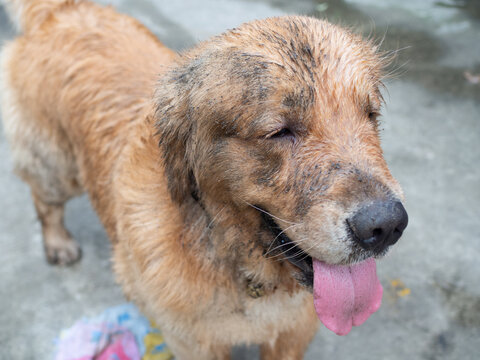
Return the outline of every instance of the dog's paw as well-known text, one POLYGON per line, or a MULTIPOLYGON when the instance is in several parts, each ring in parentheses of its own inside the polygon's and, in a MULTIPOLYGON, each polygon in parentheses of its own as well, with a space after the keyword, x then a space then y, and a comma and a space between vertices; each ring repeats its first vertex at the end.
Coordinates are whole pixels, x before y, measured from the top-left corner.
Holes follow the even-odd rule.
POLYGON ((52 245, 45 245, 45 251, 47 260, 49 264, 56 265, 65 266, 70 265, 80 260, 82 254, 81 249, 74 240, 70 240, 52 245))

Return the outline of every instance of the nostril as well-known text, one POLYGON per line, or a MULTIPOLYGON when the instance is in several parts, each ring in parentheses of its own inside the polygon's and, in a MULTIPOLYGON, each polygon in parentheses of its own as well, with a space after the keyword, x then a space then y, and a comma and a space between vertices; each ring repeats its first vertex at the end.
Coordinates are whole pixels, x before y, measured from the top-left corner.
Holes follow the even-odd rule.
POLYGON ((383 231, 381 228, 375 228, 373 231, 373 235, 375 238, 379 238, 382 235, 383 231))
POLYGON ((396 234, 401 235, 403 231, 402 231, 397 228, 394 229, 394 234, 396 234))

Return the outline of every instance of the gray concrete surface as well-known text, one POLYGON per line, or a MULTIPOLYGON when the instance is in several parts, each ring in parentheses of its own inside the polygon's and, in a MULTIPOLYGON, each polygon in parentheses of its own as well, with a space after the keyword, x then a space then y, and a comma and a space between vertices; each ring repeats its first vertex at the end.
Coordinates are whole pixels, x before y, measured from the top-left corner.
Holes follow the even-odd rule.
MULTIPOLYGON (((167 44, 176 49, 184 49, 212 35, 251 19, 290 13, 298 13, 324 17, 380 39, 384 37, 383 48, 387 50, 401 49, 391 69, 395 75, 387 81, 386 106, 383 118, 383 146, 392 171, 404 187, 410 219, 406 234, 387 258, 379 262, 379 275, 385 289, 383 305, 380 311, 346 337, 338 337, 321 327, 305 359, 480 359, 480 341, 480 86, 466 81, 464 71, 480 74, 480 2, 475 0, 402 0, 295 1, 283 0, 252 1, 242 0, 136 0, 109 1, 122 10, 140 19, 167 44)), ((80 317, 94 315, 107 307, 124 302, 119 286, 114 283, 110 270, 108 240, 86 197, 77 199, 68 204, 66 220, 68 227, 83 247, 84 257, 81 263, 69 268, 50 267, 44 261, 39 224, 36 220, 28 188, 12 174, 7 145, 0 133, 0 359, 48 359, 52 357, 54 337, 80 317)), ((0 39, 10 39, 12 35, 4 13, 0 7, 0 39)), ((256 349, 236 349, 235 359, 254 359, 256 349)))

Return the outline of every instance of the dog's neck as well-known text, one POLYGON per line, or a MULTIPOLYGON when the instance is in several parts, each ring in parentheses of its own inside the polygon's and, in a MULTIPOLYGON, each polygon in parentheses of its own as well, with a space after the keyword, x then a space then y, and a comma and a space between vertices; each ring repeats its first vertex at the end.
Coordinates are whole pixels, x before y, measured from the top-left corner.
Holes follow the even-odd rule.
POLYGON ((271 241, 271 235, 265 228, 257 210, 247 205, 244 206, 232 203, 221 203, 199 192, 195 192, 182 206, 183 216, 188 234, 185 234, 185 238, 191 241, 189 250, 201 254, 207 266, 215 266, 217 271, 227 272, 236 283, 242 289, 251 297, 255 298, 269 294, 278 289, 293 291, 300 288, 291 275, 289 264, 276 259, 272 260, 265 257, 265 249, 271 241))

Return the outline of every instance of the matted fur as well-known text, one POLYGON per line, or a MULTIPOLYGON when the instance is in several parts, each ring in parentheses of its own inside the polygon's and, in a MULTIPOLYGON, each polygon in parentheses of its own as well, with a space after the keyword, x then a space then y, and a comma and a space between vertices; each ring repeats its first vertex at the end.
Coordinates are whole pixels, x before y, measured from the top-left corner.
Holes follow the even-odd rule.
POLYGON ((6 3, 22 34, 2 49, 2 107, 5 132, 10 141, 17 173, 30 185, 43 230, 47 260, 65 265, 79 259, 79 249, 63 225, 63 205, 69 198, 86 190, 113 244, 114 269, 127 297, 136 302, 149 317, 161 326, 168 344, 179 359, 228 359, 231 346, 242 342, 262 345, 262 359, 300 359, 318 327, 311 292, 305 285, 301 272, 272 247, 274 240, 260 217, 260 210, 270 211, 288 236, 310 255, 328 263, 350 263, 373 255, 350 243, 343 222, 363 202, 380 198, 401 198, 401 190, 389 172, 382 155, 375 118, 381 108, 380 82, 382 63, 371 44, 327 22, 305 17, 284 17, 252 22, 209 40, 180 56, 163 46, 148 30, 131 18, 85 1, 40 0, 13 0, 6 3), (252 286, 259 296, 252 296, 252 286))

